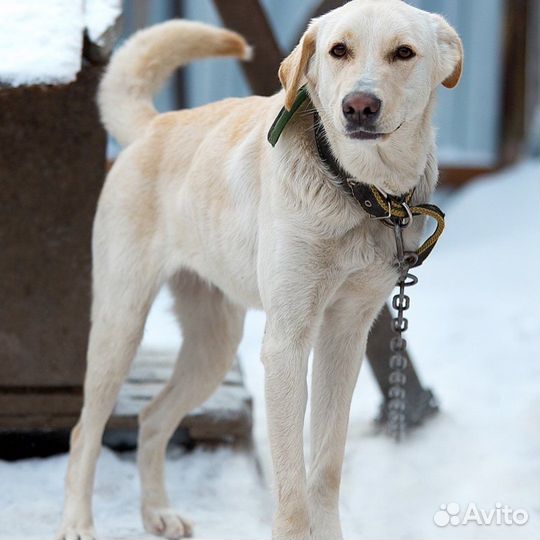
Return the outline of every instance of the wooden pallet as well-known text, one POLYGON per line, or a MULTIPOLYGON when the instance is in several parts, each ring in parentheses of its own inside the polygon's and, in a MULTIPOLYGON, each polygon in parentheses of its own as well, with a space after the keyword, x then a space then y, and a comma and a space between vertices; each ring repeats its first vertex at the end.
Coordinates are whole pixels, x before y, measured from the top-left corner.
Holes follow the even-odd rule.
MULTIPOLYGON (((222 384, 204 404, 187 415, 178 428, 176 435, 177 440, 203 441, 238 440, 250 438, 252 423, 252 400, 244 385, 241 371, 236 361, 222 384)), ((71 429, 77 421, 82 405, 81 389, 54 388, 38 389, 27 388, 24 392, 0 392, 0 432, 55 432, 71 429)), ((160 391, 171 374, 175 359, 175 352, 147 350, 143 347, 135 360, 129 376, 122 388, 112 416, 107 425, 106 438, 112 446, 125 444, 132 446, 136 439, 137 417, 142 408, 160 391)))
MULTIPOLYGON (((237 360, 220 387, 204 404, 190 413, 182 422, 179 429, 186 431, 190 439, 198 440, 244 439, 250 436, 252 423, 252 405, 251 398, 244 386, 240 369, 237 360)), ((137 426, 137 416, 141 409, 159 392, 171 375, 174 362, 174 354, 160 351, 144 350, 138 355, 128 378, 121 391, 112 417, 108 425, 109 429, 134 430, 137 426)))

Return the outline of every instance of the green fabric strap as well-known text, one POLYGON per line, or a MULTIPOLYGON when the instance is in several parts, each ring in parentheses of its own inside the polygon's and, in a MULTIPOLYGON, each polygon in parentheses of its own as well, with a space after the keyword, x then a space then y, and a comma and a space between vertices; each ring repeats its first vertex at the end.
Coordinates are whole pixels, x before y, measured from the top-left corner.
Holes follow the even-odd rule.
POLYGON ((278 141, 283 131, 287 124, 301 105, 309 98, 308 91, 304 85, 299 91, 293 104, 290 110, 288 111, 283 107, 274 121, 268 133, 267 138, 270 144, 274 147, 278 141))

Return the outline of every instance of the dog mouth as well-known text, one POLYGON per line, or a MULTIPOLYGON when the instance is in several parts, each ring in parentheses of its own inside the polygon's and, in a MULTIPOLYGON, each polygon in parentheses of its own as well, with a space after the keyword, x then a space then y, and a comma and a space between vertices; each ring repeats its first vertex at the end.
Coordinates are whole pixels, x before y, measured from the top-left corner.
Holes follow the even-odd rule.
POLYGON ((383 138, 389 134, 382 133, 372 132, 360 130, 355 130, 353 131, 348 131, 346 134, 348 138, 359 140, 377 140, 383 138))
POLYGON ((403 124, 401 123, 396 129, 390 132, 380 132, 368 131, 359 129, 353 130, 347 130, 345 135, 349 138, 357 140, 376 140, 388 138, 391 135, 400 129, 403 124))

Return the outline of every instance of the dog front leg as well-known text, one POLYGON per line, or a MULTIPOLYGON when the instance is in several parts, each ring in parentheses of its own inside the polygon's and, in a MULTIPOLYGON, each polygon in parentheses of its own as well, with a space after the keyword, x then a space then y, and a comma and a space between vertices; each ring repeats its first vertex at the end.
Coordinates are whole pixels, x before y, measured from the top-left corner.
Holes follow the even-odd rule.
POLYGON ((336 288, 337 277, 325 273, 325 279, 318 280, 312 276, 302 276, 298 281, 289 272, 282 282, 279 273, 274 273, 272 291, 267 296, 267 321, 262 350, 262 360, 265 367, 265 391, 269 436, 274 473, 274 488, 277 502, 273 530, 273 538, 279 540, 310 539, 310 527, 303 445, 303 428, 307 397, 307 370, 308 358, 312 345, 312 339, 328 298, 336 288))
POLYGON ((359 298, 349 291, 344 296, 326 309, 314 349, 311 404, 311 464, 308 479, 308 493, 313 540, 339 540, 343 539, 339 514, 339 492, 350 408, 353 393, 366 347, 368 331, 379 308, 379 303, 374 302, 372 306, 367 307, 365 299, 359 298))
POLYGON ((262 358, 265 368, 265 393, 267 412, 269 437, 274 471, 274 487, 277 504, 274 519, 273 538, 280 540, 309 539, 309 517, 306 488, 306 478, 303 448, 303 428, 307 397, 307 363, 309 352, 308 343, 294 342, 293 337, 279 336, 267 326, 266 335, 263 343, 262 358))

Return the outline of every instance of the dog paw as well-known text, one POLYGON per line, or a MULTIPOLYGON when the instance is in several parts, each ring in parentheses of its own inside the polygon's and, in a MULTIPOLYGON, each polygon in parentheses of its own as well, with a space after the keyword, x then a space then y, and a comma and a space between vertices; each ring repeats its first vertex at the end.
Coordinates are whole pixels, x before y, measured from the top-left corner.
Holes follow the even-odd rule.
POLYGON ((143 509, 143 522, 146 531, 152 534, 166 538, 168 540, 177 540, 183 538, 191 537, 192 533, 192 527, 191 523, 180 516, 174 509, 166 508, 152 508, 148 509, 143 509))
POLYGON ((56 538, 56 540, 98 540, 94 532, 91 528, 67 527, 65 527, 56 538))

